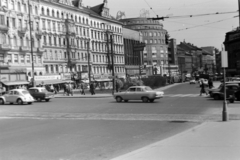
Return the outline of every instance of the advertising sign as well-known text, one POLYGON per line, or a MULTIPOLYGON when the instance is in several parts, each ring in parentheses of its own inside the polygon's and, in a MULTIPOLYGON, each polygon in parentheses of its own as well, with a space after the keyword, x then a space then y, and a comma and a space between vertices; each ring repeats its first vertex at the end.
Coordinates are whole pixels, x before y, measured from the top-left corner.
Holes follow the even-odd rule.
POLYGON ((53 75, 51 76, 34 76, 34 78, 36 81, 47 80, 55 80, 59 79, 60 81, 61 77, 60 75, 53 75))
POLYGON ((221 51, 221 62, 222 68, 227 68, 228 66, 228 55, 227 51, 221 51))

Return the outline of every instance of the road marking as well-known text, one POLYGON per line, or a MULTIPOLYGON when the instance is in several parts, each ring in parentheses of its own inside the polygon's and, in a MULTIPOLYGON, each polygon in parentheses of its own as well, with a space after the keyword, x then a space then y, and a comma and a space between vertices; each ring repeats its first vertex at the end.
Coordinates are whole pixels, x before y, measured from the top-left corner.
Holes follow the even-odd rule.
MULTIPOLYGON (((191 114, 100 114, 88 113, 90 114, 84 113, 15 113, 11 114, 2 114, 0 115, 0 119, 41 119, 46 120, 44 119, 51 120, 55 119, 76 120, 112 120, 137 121, 179 121, 196 122, 217 121, 221 121, 222 115, 220 114, 203 115, 191 114)), ((230 120, 240 120, 240 115, 236 114, 230 114, 229 117, 230 120)))

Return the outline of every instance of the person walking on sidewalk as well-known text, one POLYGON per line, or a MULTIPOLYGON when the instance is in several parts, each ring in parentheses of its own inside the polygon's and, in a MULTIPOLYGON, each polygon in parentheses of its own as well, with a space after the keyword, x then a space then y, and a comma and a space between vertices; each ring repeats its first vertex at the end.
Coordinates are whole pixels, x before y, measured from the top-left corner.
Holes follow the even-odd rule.
POLYGON ((94 92, 95 88, 94 90, 94 84, 92 82, 90 85, 90 91, 91 95, 95 95, 95 90, 94 92))
POLYGON ((205 85, 203 81, 204 80, 201 80, 200 85, 201 90, 200 91, 200 96, 202 96, 202 93, 206 93, 207 96, 209 94, 206 92, 205 85))
POLYGON ((85 95, 84 86, 84 84, 82 82, 80 85, 81 95, 85 95))

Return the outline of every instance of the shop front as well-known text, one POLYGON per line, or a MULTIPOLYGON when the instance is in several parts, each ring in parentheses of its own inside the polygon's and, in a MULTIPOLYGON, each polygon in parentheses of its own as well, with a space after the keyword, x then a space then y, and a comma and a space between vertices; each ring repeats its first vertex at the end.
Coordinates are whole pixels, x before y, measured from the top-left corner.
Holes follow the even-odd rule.
POLYGON ((36 86, 43 85, 59 84, 65 83, 66 82, 62 79, 61 75, 50 75, 48 76, 34 76, 36 86))
POLYGON ((13 70, 2 70, 0 76, 0 88, 4 88, 3 87, 7 90, 6 91, 17 88, 25 86, 26 88, 29 84, 29 81, 27 81, 27 77, 25 72, 17 72, 13 70))

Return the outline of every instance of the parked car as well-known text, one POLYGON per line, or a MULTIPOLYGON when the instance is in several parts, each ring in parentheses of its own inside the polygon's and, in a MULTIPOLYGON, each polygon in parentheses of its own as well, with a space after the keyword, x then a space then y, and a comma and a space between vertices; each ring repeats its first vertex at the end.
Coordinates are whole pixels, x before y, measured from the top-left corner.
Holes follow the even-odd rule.
MULTIPOLYGON (((239 87, 236 83, 235 85, 226 85, 226 99, 230 101, 232 104, 235 100, 235 95, 236 91, 240 90, 239 89, 239 87)), ((218 91, 216 91, 212 92, 212 96, 214 99, 215 100, 225 99, 224 98, 224 87, 223 87, 218 91)))
POLYGON ((189 84, 196 84, 196 81, 197 80, 193 79, 189 81, 189 84))
POLYGON ((163 97, 164 93, 165 92, 159 91, 155 91, 150 88, 151 87, 145 86, 131 86, 133 87, 129 87, 126 91, 120 92, 114 94, 114 98, 115 98, 117 102, 122 102, 123 99, 126 103, 127 102, 130 100, 142 100, 144 102, 154 102, 155 99, 159 99, 163 97))
POLYGON ((32 104, 33 101, 34 103, 34 99, 27 90, 23 89, 15 89, 7 91, 4 95, 0 96, 0 104, 4 104, 8 103, 13 104, 13 103, 22 104, 26 103, 28 104, 32 104))
POLYGON ((50 99, 54 98, 54 94, 53 92, 49 92, 43 87, 31 87, 33 88, 29 88, 29 92, 32 96, 32 97, 38 101, 40 101, 45 100, 47 103, 50 99))
MULTIPOLYGON (((213 92, 218 92, 223 88, 223 84, 221 84, 216 88, 214 88, 208 89, 208 94, 209 92, 210 97, 213 97, 213 93, 212 95, 213 92)), ((235 86, 238 84, 234 83, 226 83, 227 88, 229 86, 235 86)))

